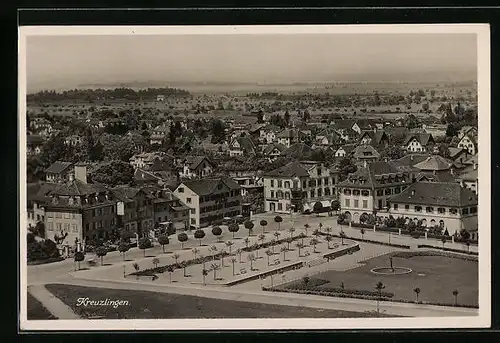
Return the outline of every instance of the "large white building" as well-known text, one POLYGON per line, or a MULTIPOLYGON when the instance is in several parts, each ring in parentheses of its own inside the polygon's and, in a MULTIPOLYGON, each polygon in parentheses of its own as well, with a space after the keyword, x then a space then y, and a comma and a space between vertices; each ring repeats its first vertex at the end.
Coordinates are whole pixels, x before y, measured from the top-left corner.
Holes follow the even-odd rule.
POLYGON ((336 199, 335 186, 338 181, 338 173, 317 162, 302 161, 304 162, 292 162, 282 167, 267 173, 263 175, 264 183, 264 210, 268 212, 287 213, 292 212, 313 211, 314 203, 319 202, 326 208, 331 206, 331 201, 336 199))

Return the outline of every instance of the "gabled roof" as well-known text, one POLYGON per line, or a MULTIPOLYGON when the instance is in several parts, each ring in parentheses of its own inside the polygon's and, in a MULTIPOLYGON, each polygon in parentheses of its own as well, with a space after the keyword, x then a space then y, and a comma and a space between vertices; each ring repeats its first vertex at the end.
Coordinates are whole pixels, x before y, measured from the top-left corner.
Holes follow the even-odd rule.
POLYGON ((421 162, 427 159, 430 155, 431 154, 408 154, 398 159, 393 161, 394 164, 402 166, 408 166, 412 167, 416 164, 421 162))
POLYGON ((428 133, 411 133, 405 138, 404 145, 408 145, 408 144, 412 139, 416 139, 422 146, 427 146, 430 142, 434 142, 432 135, 428 133))
POLYGON ((294 129, 286 129, 276 134, 277 138, 287 138, 294 139, 299 137, 299 131, 294 129))
POLYGON ((248 133, 254 133, 261 130, 262 129, 264 129, 266 125, 264 124, 255 124, 251 126, 248 131, 250 132, 248 133))
POLYGON ((401 193, 390 198, 390 203, 399 203, 414 204, 434 206, 439 206, 460 207, 478 205, 478 197, 470 190, 461 186, 455 182, 446 183, 442 182, 418 182, 412 184, 401 193))
POLYGON ((187 164, 190 169, 195 169, 205 160, 212 165, 211 161, 205 156, 186 156, 184 159, 185 163, 187 164))
POLYGON ((436 155, 432 155, 430 156, 424 160, 414 165, 415 168, 426 171, 432 171, 449 170, 452 166, 453 168, 453 162, 442 157, 443 156, 436 155))
POLYGON ((265 148, 263 153, 266 155, 270 154, 271 153, 276 149, 281 153, 282 152, 285 150, 286 150, 286 146, 282 144, 276 143, 268 145, 266 148, 265 148))
POLYGON ((356 147, 356 145, 352 144, 345 144, 347 145, 343 145, 336 150, 336 152, 341 149, 342 149, 348 154, 352 153, 356 147))
POLYGON ((237 141, 242 149, 247 152, 251 152, 255 151, 255 146, 252 140, 248 137, 236 137, 230 145, 231 146, 233 145, 235 141, 237 141))
POLYGON ((218 185, 222 183, 226 186, 231 190, 240 189, 241 187, 240 185, 230 178, 225 177, 223 178, 211 178, 195 180, 189 180, 182 183, 185 186, 190 189, 198 195, 207 195, 212 194, 216 190, 218 185))
POLYGON ((374 145, 380 145, 383 139, 390 140, 386 132, 382 130, 379 130, 375 131, 363 131, 360 136, 360 140, 361 140, 366 136, 367 136, 372 139, 371 140, 371 144, 374 145))
POLYGON ((58 184, 46 182, 40 182, 34 183, 27 184, 27 200, 34 201, 38 201, 43 202, 50 201, 49 193, 57 188, 58 184))
POLYGON ((282 155, 300 155, 302 156, 310 154, 313 152, 313 149, 307 145, 303 143, 297 143, 293 144, 288 148, 282 152, 282 155))
POLYGON ((457 180, 470 181, 477 181, 478 179, 478 171, 477 169, 473 169, 457 177, 457 180))
POLYGON ((264 176, 269 177, 305 177, 309 176, 309 172, 308 171, 301 163, 297 161, 293 161, 284 166, 268 172, 264 174, 264 176))
POLYGON ((417 182, 418 181, 423 181, 427 180, 430 182, 455 182, 457 177, 447 170, 443 171, 435 172, 427 172, 423 171, 418 173, 415 177, 417 182))
POLYGON ((457 158, 460 154, 464 153, 468 153, 466 149, 453 147, 449 147, 448 149, 450 154, 450 158, 453 159, 457 158))
POLYGON ((355 122, 356 121, 349 119, 343 119, 341 120, 335 120, 333 125, 335 129, 351 129, 353 126, 355 122))
POLYGON ((138 168, 137 168, 134 173, 134 180, 139 181, 158 181, 161 179, 152 173, 142 169, 138 168))
POLYGON ((366 167, 358 167, 357 171, 348 175, 347 179, 339 183, 338 185, 344 187, 359 187, 370 188, 377 187, 383 184, 388 184, 384 181, 389 181, 389 177, 395 183, 396 177, 399 181, 396 183, 409 182, 408 175, 401 171, 392 164, 384 161, 377 161, 368 164, 366 167))
POLYGON ((45 173, 59 174, 64 172, 74 165, 72 162, 58 161, 56 161, 46 169, 45 173))
POLYGON ((375 158, 379 158, 381 154, 377 152, 373 146, 369 145, 358 145, 355 149, 353 154, 354 158, 369 158, 367 157, 375 158))
POLYGON ((119 200, 123 202, 131 202, 140 191, 140 188, 122 186, 118 186, 111 189, 112 194, 119 200))

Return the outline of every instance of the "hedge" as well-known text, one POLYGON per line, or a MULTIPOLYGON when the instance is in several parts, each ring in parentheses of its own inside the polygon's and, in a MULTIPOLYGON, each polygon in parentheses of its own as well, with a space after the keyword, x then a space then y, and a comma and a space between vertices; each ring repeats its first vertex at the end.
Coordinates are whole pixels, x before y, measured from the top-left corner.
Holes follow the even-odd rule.
MULTIPOLYGON (((390 246, 405 249, 410 249, 410 246, 408 245, 402 245, 398 244, 388 243, 377 241, 352 237, 349 236, 348 238, 347 236, 343 238, 352 240, 357 241, 368 243, 377 244, 379 245, 390 246)), ((342 238, 338 235, 334 234, 330 236, 333 236, 338 238, 342 238)), ((327 234, 322 232, 319 234, 326 236, 327 234)))
POLYGON ((441 256, 459 259, 462 260, 478 262, 478 258, 476 256, 464 255, 460 255, 452 253, 437 251, 414 251, 408 252, 404 251, 406 252, 397 252, 392 255, 392 256, 402 258, 409 258, 421 256, 441 256))
MULTIPOLYGON (((297 290, 302 290, 306 291, 308 290, 320 292, 337 293, 356 295, 374 296, 389 297, 389 298, 394 296, 394 294, 389 292, 383 292, 364 290, 349 289, 337 287, 322 287, 316 286, 309 284, 306 285, 302 284, 303 285, 292 286, 276 287, 294 291, 297 290)), ((330 283, 327 280, 326 283, 330 283)))
MULTIPOLYGON (((306 290, 295 290, 280 288, 272 287, 262 287, 262 290, 266 291, 270 291, 292 293, 314 295, 328 296, 332 297, 351 298, 361 299, 368 300, 376 300, 393 302, 406 303, 415 303, 415 301, 404 299, 395 299, 391 297, 379 297, 378 292, 374 292, 378 295, 372 296, 358 294, 340 293, 334 293, 322 291, 306 290)), ((418 304, 430 305, 441 306, 458 307, 467 308, 479 308, 479 305, 471 305, 461 304, 455 305, 451 303, 433 302, 427 302, 419 301, 418 304)))
POLYGON ((332 259, 351 253, 355 252, 360 250, 360 249, 359 245, 357 245, 341 250, 332 252, 324 255, 322 256, 327 259, 332 259))
POLYGON ((237 284, 251 281, 267 277, 268 276, 277 274, 282 273, 287 271, 299 269, 303 267, 303 263, 304 262, 300 261, 290 265, 286 266, 263 273, 254 275, 250 277, 240 279, 224 284, 227 286, 232 286, 237 284))
POLYGON ((478 252, 470 251, 466 251, 458 249, 442 247, 433 246, 429 245, 422 244, 417 246, 419 248, 428 248, 437 249, 445 251, 460 253, 465 254, 474 255, 478 256, 478 252))
POLYGON ((47 264, 62 261, 65 259, 62 257, 52 257, 46 259, 29 261, 28 260, 27 265, 36 265, 47 264))

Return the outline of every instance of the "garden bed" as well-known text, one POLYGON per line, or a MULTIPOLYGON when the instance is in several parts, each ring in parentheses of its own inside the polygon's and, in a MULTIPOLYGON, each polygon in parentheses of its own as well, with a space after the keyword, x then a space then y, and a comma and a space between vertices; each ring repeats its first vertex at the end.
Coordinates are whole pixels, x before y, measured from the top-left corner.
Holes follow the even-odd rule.
MULTIPOLYGON (((428 245, 419 245, 416 247, 421 248, 427 248, 438 249, 447 252, 453 252, 462 254, 473 255, 478 256, 478 252, 469 251, 471 252, 469 252, 462 250, 450 248, 445 248, 428 245)), ((452 254, 440 254, 438 255, 442 256, 452 257, 462 259, 467 256, 452 254)), ((478 261, 477 257, 474 259, 466 259, 464 260, 478 261)), ((433 252, 431 253, 436 254, 432 256, 437 256, 438 254, 437 252, 433 252)), ((425 255, 418 255, 421 256, 425 256, 425 255)), ((426 256, 430 256, 431 255, 427 255, 426 256)))

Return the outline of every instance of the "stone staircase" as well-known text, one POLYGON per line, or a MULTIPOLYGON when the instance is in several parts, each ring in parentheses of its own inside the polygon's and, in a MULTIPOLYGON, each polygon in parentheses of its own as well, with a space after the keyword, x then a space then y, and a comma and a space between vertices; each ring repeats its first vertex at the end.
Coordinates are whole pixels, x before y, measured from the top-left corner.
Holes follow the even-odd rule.
POLYGON ((327 260, 326 259, 321 257, 310 261, 306 263, 305 264, 306 267, 312 267, 320 265, 327 262, 327 260))

